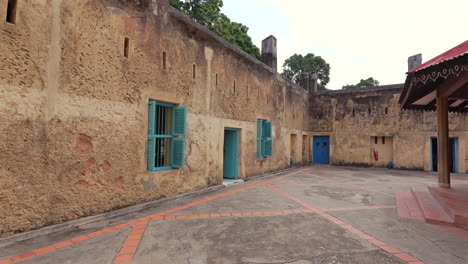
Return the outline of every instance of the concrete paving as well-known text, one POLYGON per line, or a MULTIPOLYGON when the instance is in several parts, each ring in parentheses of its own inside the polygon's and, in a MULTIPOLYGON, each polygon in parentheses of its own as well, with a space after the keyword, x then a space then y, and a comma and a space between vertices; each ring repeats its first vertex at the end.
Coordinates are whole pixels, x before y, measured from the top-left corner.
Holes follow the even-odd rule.
MULTIPOLYGON (((80 263, 86 264, 119 263, 124 264, 169 263, 173 264, 232 263, 288 263, 301 264, 322 263, 326 264, 377 263, 432 263, 455 264, 468 263, 468 232, 456 228, 438 227, 418 220, 399 218, 395 206, 395 192, 434 184, 438 181, 434 174, 419 172, 345 167, 311 166, 269 177, 260 178, 225 188, 174 199, 127 215, 114 217, 26 240, 0 246, 0 264, 23 263, 45 264, 80 263)), ((468 184, 468 175, 456 175, 453 185, 468 184)))

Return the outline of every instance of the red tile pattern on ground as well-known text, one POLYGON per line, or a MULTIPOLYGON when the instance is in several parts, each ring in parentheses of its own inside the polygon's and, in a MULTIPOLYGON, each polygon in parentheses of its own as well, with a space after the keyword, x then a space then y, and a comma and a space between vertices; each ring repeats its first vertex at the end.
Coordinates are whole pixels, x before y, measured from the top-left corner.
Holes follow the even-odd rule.
POLYGON ((132 261, 143 236, 148 223, 148 221, 142 220, 135 225, 132 229, 128 235, 126 240, 123 245, 113 263, 116 264, 130 264, 132 261))
MULTIPOLYGON (((151 220, 162 220, 164 215, 172 213, 181 210, 213 200, 246 190, 254 187, 296 174, 310 169, 312 167, 308 167, 303 169, 279 176, 240 188, 209 197, 178 207, 174 208, 148 216, 111 227, 95 232, 76 237, 69 240, 63 241, 49 246, 55 249, 48 252, 50 252, 74 244, 84 241, 90 238, 94 237, 118 230, 139 223, 147 222, 151 220)), ((10 258, 0 259, 0 264, 4 264, 17 263, 30 258, 34 257, 38 255, 36 252, 41 249, 35 249, 35 250, 17 255, 10 258)), ((210 217, 208 213, 207 215, 200 215, 200 218, 205 218, 210 217)), ((134 240, 128 240, 129 244, 136 244, 134 240)), ((115 260, 122 261, 128 257, 122 257, 115 260)), ((166 216, 171 219, 173 217, 166 216)))
MULTIPOLYGON (((133 227, 122 247, 114 260, 114 264, 130 264, 137 250, 149 220, 166 220, 189 219, 223 217, 245 217, 271 215, 303 213, 316 213, 321 216, 377 246, 389 253, 409 263, 416 264, 421 264, 423 262, 383 242, 331 215, 326 213, 331 211, 350 210, 367 210, 372 209, 395 208, 395 206, 366 206, 335 208, 331 208, 320 210, 280 189, 276 186, 283 185, 316 185, 347 184, 364 189, 369 191, 376 192, 389 196, 395 195, 360 186, 356 186, 354 182, 346 182, 332 181, 328 178, 311 173, 305 172, 312 167, 307 168, 276 177, 240 188, 232 190, 196 201, 174 208, 148 216, 74 238, 28 252, 6 259, 0 260, 0 264, 10 264, 17 263, 30 258, 48 253, 61 248, 84 241, 88 239, 131 226, 133 227), (306 208, 303 209, 257 212, 231 213, 218 213, 193 215, 171 216, 166 216, 168 214, 236 193, 261 185, 264 185, 306 208), (328 180, 328 182, 315 184, 271 184, 276 180, 291 176, 303 172, 313 177, 323 178, 328 180)), ((412 212, 415 208, 413 204, 406 203, 400 213, 415 216, 412 212)), ((450 227, 436 227, 446 232, 460 234, 459 230, 455 228, 447 229, 450 227)), ((394 182, 414 182, 412 181, 403 181, 399 180, 394 182)), ((462 234, 466 238, 468 238, 468 234, 462 234)), ((425 184, 426 182, 413 181, 425 184)))
POLYGON ((335 217, 331 215, 326 213, 322 210, 318 209, 307 203, 289 194, 275 186, 268 184, 264 184, 268 187, 271 188, 286 197, 294 201, 312 211, 317 213, 324 218, 327 219, 345 229, 357 235, 384 250, 408 263, 421 262, 420 260, 409 255, 394 248, 389 246, 385 243, 358 229, 335 217))

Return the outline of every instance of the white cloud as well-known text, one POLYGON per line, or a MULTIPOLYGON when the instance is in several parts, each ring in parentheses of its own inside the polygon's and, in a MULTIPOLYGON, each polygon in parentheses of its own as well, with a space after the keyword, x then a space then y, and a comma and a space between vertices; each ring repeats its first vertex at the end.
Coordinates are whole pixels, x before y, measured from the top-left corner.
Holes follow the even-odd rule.
POLYGON ((331 81, 327 88, 340 89, 342 85, 357 83, 361 78, 374 77, 382 84, 400 83, 404 81, 407 68, 407 57, 421 52, 425 61, 467 40, 468 32, 468 0, 394 0, 390 1, 374 0, 266 0, 224 0, 225 4, 223 11, 234 20, 249 25, 254 42, 259 44, 261 40, 271 34, 278 38, 279 66, 287 58, 295 53, 305 54, 310 52, 323 57, 331 66, 331 81), (239 12, 231 11, 240 5, 239 12), (255 10, 245 10, 253 5, 255 10), (270 12, 259 12, 266 9, 270 12))

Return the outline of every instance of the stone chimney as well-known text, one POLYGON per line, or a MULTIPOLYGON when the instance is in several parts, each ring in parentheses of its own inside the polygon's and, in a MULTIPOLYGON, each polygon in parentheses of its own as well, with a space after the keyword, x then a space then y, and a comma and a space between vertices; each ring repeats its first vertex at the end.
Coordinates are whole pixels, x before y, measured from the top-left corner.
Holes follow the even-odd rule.
POLYGON ((416 54, 418 55, 410 56, 408 59, 408 71, 409 71, 417 67, 422 64, 422 54, 416 54))
POLYGON ((310 87, 309 85, 310 92, 315 93, 313 94, 317 93, 318 89, 318 77, 317 73, 314 72, 310 74, 310 87))
POLYGON ((299 86, 311 92, 312 93, 316 93, 318 88, 317 87, 317 80, 318 78, 316 73, 314 72, 304 72, 303 74, 302 72, 299 82, 299 86))
POLYGON ((262 52, 261 50, 262 55, 261 58, 263 63, 264 63, 270 67, 276 72, 277 72, 277 39, 273 36, 269 36, 269 37, 263 40, 262 43, 262 52))

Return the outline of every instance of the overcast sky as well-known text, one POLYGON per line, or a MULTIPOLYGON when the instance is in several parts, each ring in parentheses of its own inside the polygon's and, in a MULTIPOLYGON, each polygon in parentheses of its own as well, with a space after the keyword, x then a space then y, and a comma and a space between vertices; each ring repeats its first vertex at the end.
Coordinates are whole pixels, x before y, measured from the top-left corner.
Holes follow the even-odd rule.
POLYGON ((261 47, 261 40, 273 34, 278 40, 278 65, 281 72, 284 60, 296 53, 303 54, 312 53, 323 57, 331 66, 330 82, 326 87, 330 89, 340 89, 343 85, 356 83, 362 78, 374 77, 382 84, 404 83, 408 57, 421 52, 424 62, 457 45, 468 39, 468 0, 297 0, 224 0, 223 12, 234 21, 243 23, 250 28, 249 32, 256 46, 261 47))

